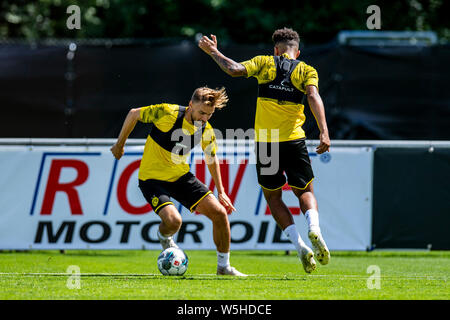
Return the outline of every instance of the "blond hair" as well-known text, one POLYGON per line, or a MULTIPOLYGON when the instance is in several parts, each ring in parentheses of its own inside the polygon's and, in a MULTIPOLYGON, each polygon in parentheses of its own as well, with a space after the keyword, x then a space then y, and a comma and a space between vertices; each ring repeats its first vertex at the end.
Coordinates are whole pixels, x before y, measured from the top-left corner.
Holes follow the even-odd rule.
POLYGON ((208 106, 213 106, 218 109, 222 109, 226 104, 229 100, 226 92, 224 87, 217 89, 213 89, 206 87, 201 87, 196 89, 193 94, 191 100, 198 103, 199 102, 204 104, 208 106))

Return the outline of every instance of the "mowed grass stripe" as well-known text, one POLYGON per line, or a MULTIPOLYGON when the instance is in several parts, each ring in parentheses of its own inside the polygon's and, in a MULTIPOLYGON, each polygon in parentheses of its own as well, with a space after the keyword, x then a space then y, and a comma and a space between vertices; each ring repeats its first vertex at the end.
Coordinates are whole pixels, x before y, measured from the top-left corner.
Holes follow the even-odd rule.
POLYGON ((331 262, 325 266, 318 264, 316 271, 311 274, 305 273, 297 256, 293 254, 287 255, 282 251, 232 251, 231 264, 250 276, 246 278, 215 276, 217 259, 215 251, 186 250, 189 257, 189 268, 186 274, 180 277, 161 276, 155 262, 160 251, 94 251, 70 250, 63 254, 55 251, 0 252, 0 299, 100 299, 104 300, 125 299, 179 300, 242 300, 272 299, 276 300, 323 299, 404 299, 408 300, 421 299, 450 299, 450 292, 447 280, 450 273, 450 252, 445 251, 415 252, 406 251, 384 252, 332 252, 331 262), (378 265, 380 272, 380 289, 370 289, 368 285, 373 273, 368 272, 368 266, 378 265), (69 289, 68 286, 73 276, 79 276, 81 283, 80 289, 69 289), (80 273, 69 273, 68 266, 78 265, 80 273))

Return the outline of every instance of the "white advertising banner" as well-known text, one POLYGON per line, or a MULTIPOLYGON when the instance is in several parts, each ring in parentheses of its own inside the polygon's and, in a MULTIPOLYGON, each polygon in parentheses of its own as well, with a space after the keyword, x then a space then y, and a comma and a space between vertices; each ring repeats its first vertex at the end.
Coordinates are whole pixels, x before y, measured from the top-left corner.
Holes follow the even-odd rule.
MULTIPOLYGON (((156 234, 159 218, 145 201, 138 186, 138 169, 144 145, 126 147, 124 156, 117 162, 106 146, 0 146, 0 249, 161 249, 156 234)), ((330 153, 318 155, 312 147, 308 147, 315 176, 314 189, 318 202, 322 234, 331 250, 365 250, 371 242, 372 175, 373 151, 371 147, 333 147, 330 153)), ((219 156, 222 160, 221 168, 223 183, 237 210, 229 216, 232 240, 231 249, 259 249, 292 250, 293 246, 279 229, 271 216, 260 187, 257 183, 253 147, 242 144, 237 148, 222 147, 219 156)), ((183 219, 183 226, 174 238, 183 249, 215 249, 212 237, 212 224, 209 219, 184 208, 175 201, 183 219)), ((299 208, 298 200, 287 186, 283 190, 283 199, 294 215, 294 219, 303 238, 308 243, 306 221, 299 208)), ((191 155, 191 171, 210 188, 214 188, 200 149, 196 148, 191 155)))

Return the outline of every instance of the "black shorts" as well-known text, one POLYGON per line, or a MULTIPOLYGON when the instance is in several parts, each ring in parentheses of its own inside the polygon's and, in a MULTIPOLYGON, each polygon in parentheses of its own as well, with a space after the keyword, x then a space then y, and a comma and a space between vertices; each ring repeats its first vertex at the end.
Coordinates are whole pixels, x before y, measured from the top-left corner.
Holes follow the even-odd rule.
POLYGON ((139 179, 139 187, 148 203, 152 206, 153 210, 157 213, 164 207, 173 203, 170 198, 172 197, 192 212, 200 201, 212 192, 190 172, 188 172, 177 180, 172 182, 150 179, 144 181, 139 179))
POLYGON ((299 189, 305 189, 314 178, 313 171, 304 138, 295 140, 275 143, 259 142, 255 142, 255 151, 257 163, 256 165, 258 182, 263 188, 270 190, 276 190, 282 188, 285 184, 287 175, 287 181, 289 186, 299 189))

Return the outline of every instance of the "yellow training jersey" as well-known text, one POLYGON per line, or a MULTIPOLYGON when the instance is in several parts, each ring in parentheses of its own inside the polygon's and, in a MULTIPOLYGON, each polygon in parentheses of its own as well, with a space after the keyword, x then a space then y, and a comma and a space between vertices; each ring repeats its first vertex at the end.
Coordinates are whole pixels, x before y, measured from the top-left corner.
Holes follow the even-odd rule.
MULTIPOLYGON (((187 161, 189 155, 178 155, 164 149, 160 146, 148 135, 145 146, 144 151, 139 170, 138 178, 141 180, 154 179, 171 182, 175 181, 191 170, 187 161)), ((140 109, 140 121, 146 123, 152 123, 160 130, 167 133, 174 125, 178 115, 179 110, 179 106, 175 104, 168 104, 164 103, 160 104, 147 106, 140 109)), ((207 121, 201 140, 201 145, 204 152, 209 155, 214 156, 217 150, 216 138, 212 127, 207 121)), ((182 128, 185 134, 193 135, 199 129, 185 119, 183 119, 182 128)))
MULTIPOLYGON (((291 102, 277 100, 268 98, 258 97, 255 121, 255 140, 261 142, 277 142, 294 140, 305 137, 305 133, 301 126, 305 123, 304 104, 294 104, 291 102)), ((277 70, 273 56, 264 56, 260 55, 241 63, 247 69, 247 77, 254 77, 258 80, 258 84, 268 83, 275 79, 277 70)), ((312 67, 301 61, 292 72, 290 80, 295 87, 302 92, 306 94, 306 86, 311 85, 318 87, 318 75, 316 70, 312 67)), ((292 59, 286 52, 282 55, 287 58, 292 59)))

